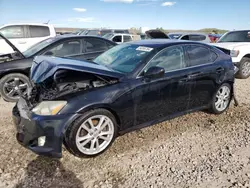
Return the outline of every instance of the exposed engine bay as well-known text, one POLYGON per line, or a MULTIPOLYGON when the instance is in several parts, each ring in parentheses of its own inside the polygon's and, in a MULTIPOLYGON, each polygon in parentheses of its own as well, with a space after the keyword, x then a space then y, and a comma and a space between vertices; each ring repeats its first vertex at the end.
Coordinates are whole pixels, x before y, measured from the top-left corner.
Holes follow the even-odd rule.
POLYGON ((75 93, 79 91, 81 91, 99 87, 102 87, 109 84, 113 84, 117 82, 118 80, 116 79, 84 72, 69 70, 58 70, 55 74, 44 82, 43 82, 39 84, 33 84, 33 87, 26 98, 32 106, 38 103, 43 100, 52 100, 63 96, 68 94, 75 93))
POLYGON ((17 53, 14 53, 10 54, 6 54, 0 55, 0 63, 14 60, 19 59, 21 59, 20 55, 17 54, 17 53))

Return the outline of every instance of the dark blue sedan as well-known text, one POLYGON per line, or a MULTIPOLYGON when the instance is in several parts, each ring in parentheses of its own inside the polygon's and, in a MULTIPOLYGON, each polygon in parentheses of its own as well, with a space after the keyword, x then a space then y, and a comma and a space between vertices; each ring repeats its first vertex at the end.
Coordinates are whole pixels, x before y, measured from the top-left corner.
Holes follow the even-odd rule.
POLYGON ((51 57, 40 56, 35 59, 31 71, 31 77, 34 87, 28 96, 21 97, 13 110, 13 117, 17 130, 17 139, 20 144, 38 154, 55 157, 62 157, 62 143, 73 154, 80 157, 95 156, 105 151, 112 143, 117 136, 133 130, 151 125, 188 113, 199 110, 207 109, 216 114, 220 114, 228 108, 233 95, 234 73, 234 67, 230 56, 219 49, 202 43, 185 41, 147 40, 133 42, 120 45, 114 47, 99 56, 91 62, 51 57))

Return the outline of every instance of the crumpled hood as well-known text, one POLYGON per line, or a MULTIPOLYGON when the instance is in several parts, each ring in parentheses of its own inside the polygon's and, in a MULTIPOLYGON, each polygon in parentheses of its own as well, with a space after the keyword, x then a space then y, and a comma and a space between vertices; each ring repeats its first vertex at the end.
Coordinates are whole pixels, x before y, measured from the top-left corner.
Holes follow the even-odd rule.
POLYGON ((107 76, 113 78, 120 78, 125 75, 124 74, 111 70, 104 66, 89 62, 85 61, 75 60, 62 58, 45 56, 36 56, 33 61, 32 68, 31 66, 30 78, 32 82, 37 84, 42 82, 54 75, 55 72, 59 70, 70 70, 83 72, 96 74, 98 75, 107 76))
POLYGON ((250 43, 248 42, 239 42, 241 43, 235 42, 224 42, 220 43, 212 43, 211 45, 217 46, 223 48, 230 50, 232 50, 236 48, 236 47, 240 47, 242 46, 249 45, 250 47, 250 43))

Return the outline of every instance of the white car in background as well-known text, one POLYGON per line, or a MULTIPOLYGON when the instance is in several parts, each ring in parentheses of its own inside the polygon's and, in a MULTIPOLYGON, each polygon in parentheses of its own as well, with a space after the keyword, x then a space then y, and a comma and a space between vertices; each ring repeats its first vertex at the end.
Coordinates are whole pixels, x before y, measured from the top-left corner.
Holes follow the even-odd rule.
POLYGON ((225 49, 230 50, 230 54, 232 58, 233 63, 239 68, 239 70, 235 77, 243 79, 250 77, 250 30, 238 30, 236 31, 231 31, 226 33, 219 39, 217 43, 215 43, 211 44, 225 49))
POLYGON ((136 35, 121 33, 109 33, 103 36, 103 38, 105 38, 114 42, 118 44, 119 44, 123 43, 137 40, 141 40, 141 39, 140 35, 136 35))
MULTIPOLYGON (((56 36, 56 33, 54 28, 53 25, 45 24, 39 24, 23 23, 19 23, 17 24, 7 24, 0 27, 0 33, 4 36, 22 52, 26 50, 33 45, 39 42, 48 38, 56 36)), ((13 53, 13 49, 4 41, 6 40, 1 39, 0 42, 0 54, 4 54, 13 53)))

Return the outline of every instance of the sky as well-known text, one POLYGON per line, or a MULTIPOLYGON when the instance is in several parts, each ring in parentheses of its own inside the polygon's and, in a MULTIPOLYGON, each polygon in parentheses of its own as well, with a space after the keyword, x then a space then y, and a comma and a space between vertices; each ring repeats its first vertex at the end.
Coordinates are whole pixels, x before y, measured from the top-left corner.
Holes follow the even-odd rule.
POLYGON ((172 1, 160 0, 0 0, 0 25, 11 23, 30 22, 46 23, 49 19, 50 23, 58 27, 91 28, 103 27, 116 28, 147 27, 153 29, 159 27, 166 29, 190 29, 215 28, 231 30, 236 29, 250 29, 250 0, 176 0, 172 1))

